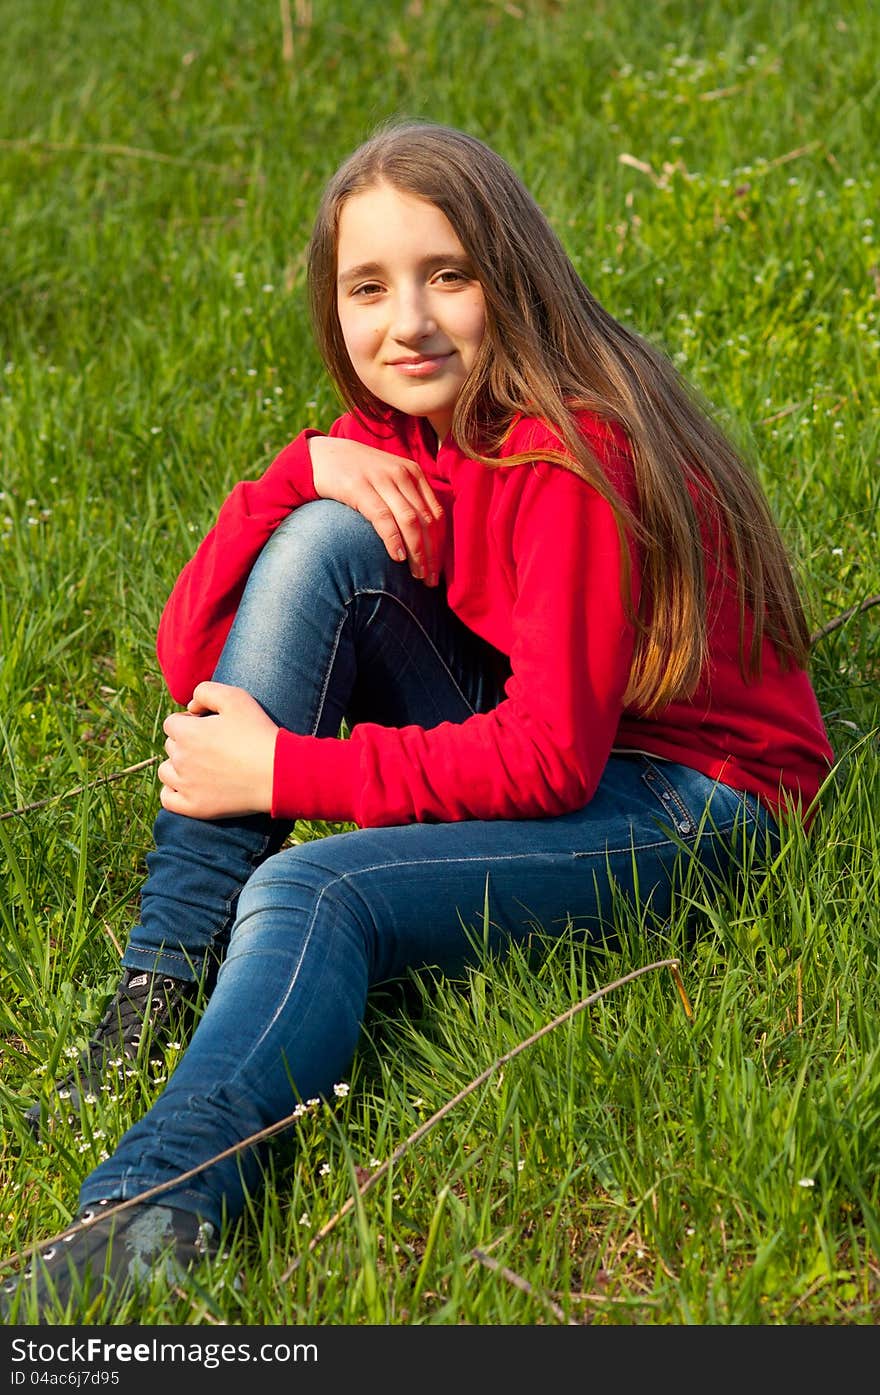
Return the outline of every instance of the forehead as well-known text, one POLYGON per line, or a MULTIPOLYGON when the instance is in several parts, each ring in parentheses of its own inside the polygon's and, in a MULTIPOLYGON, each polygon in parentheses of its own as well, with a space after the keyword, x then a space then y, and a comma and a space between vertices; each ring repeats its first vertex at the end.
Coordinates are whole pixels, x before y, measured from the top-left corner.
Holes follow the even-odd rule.
POLYGON ((339 271, 343 272, 348 264, 389 259, 416 254, 420 257, 435 252, 463 253, 463 248, 448 218, 436 205, 420 197, 397 189, 383 182, 349 197, 342 206, 338 219, 337 258, 339 271))

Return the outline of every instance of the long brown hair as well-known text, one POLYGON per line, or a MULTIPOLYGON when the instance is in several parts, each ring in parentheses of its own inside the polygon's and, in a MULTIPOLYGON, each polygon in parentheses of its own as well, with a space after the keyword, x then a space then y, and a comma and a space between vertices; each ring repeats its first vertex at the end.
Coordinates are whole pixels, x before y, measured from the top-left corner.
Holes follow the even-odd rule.
POLYGON ((496 455, 517 413, 541 418, 555 429, 563 448, 549 457, 585 478, 612 506, 622 540, 628 530, 642 548, 642 584, 638 614, 633 613, 624 554, 621 577, 626 604, 637 627, 637 641, 625 701, 647 713, 694 692, 708 655, 705 545, 697 508, 714 510, 736 579, 740 619, 740 666, 745 678, 759 677, 763 635, 770 638, 784 667, 806 666, 810 637, 787 553, 758 481, 662 352, 615 320, 586 288, 543 212, 508 164, 480 140, 455 129, 427 122, 388 123, 350 155, 325 187, 309 244, 308 282, 315 341, 348 409, 371 418, 387 416, 389 409, 360 383, 351 365, 338 320, 336 282, 338 217, 346 199, 381 182, 432 203, 444 213, 473 264, 486 301, 486 336, 455 406, 451 432, 462 452, 490 466, 508 466, 534 457, 496 455), (572 417, 580 409, 621 426, 632 446, 639 517, 624 504, 572 417), (747 610, 752 614, 749 654, 745 655, 747 610))

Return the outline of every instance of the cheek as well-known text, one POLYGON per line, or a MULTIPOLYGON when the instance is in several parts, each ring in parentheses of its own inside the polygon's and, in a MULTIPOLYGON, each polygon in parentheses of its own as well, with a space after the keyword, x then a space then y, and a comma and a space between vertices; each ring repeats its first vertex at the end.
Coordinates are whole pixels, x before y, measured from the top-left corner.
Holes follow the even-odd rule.
POLYGON ((476 347, 482 343, 486 332, 486 320, 485 303, 481 292, 470 307, 469 326, 469 332, 468 336, 472 344, 476 347))
POLYGON ((340 326, 344 342, 350 358, 354 361, 371 356, 378 348, 381 342, 381 334, 374 328, 367 325, 361 320, 348 319, 344 316, 340 316, 340 326))
POLYGON ((478 355, 486 336, 486 326, 485 315, 475 315, 471 322, 469 332, 467 336, 467 351, 468 367, 472 366, 478 355))

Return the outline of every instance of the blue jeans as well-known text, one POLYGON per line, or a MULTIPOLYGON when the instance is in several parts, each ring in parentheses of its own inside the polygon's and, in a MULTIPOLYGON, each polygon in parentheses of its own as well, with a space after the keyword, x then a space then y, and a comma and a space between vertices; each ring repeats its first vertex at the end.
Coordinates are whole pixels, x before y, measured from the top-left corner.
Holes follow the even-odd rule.
MULTIPOLYGON (((635 754, 613 755, 590 804, 564 816, 539 819, 452 822, 358 829, 283 848, 290 826, 265 816, 209 822, 159 812, 139 922, 131 933, 123 963, 195 979, 221 965, 205 1011, 165 1090, 81 1187, 82 1206, 104 1197, 127 1199, 199 1165, 291 1113, 299 1100, 328 1097, 350 1070, 371 986, 425 966, 456 973, 487 947, 491 953, 542 935, 594 934, 611 927, 620 895, 659 923, 669 916, 677 882, 687 865, 724 880, 737 870, 747 842, 756 861, 778 849, 777 825, 758 800, 685 767, 635 754)), ((509 669, 506 659, 464 627, 445 602, 444 593, 413 580, 405 563, 392 563, 369 522, 342 504, 315 500, 290 515, 265 546, 252 574, 214 677, 251 691, 277 723, 299 733, 336 736, 344 718, 394 725, 457 722, 498 705, 509 669)), ((162 1200, 214 1223, 238 1215, 262 1181, 263 1144, 209 1167, 165 1192, 162 1200)))

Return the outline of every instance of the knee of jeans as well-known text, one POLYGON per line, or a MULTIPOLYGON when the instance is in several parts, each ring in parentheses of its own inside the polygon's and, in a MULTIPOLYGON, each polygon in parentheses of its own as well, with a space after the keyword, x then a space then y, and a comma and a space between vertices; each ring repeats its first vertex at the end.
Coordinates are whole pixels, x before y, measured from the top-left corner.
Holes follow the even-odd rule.
POLYGON ((261 926, 271 933, 279 929, 293 936, 305 934, 318 941, 329 936, 338 943, 345 942, 348 951, 373 959, 375 927, 367 908, 345 879, 311 855, 311 843, 287 848, 269 858, 251 874, 239 897, 233 937, 259 932, 261 926))
POLYGON ((337 565, 345 571, 355 573, 366 569, 368 575, 385 570, 390 561, 386 548, 370 522, 351 507, 331 499, 318 499, 301 506, 285 518, 265 544, 258 563, 260 567, 277 567, 284 574, 316 566, 321 570, 337 565))

